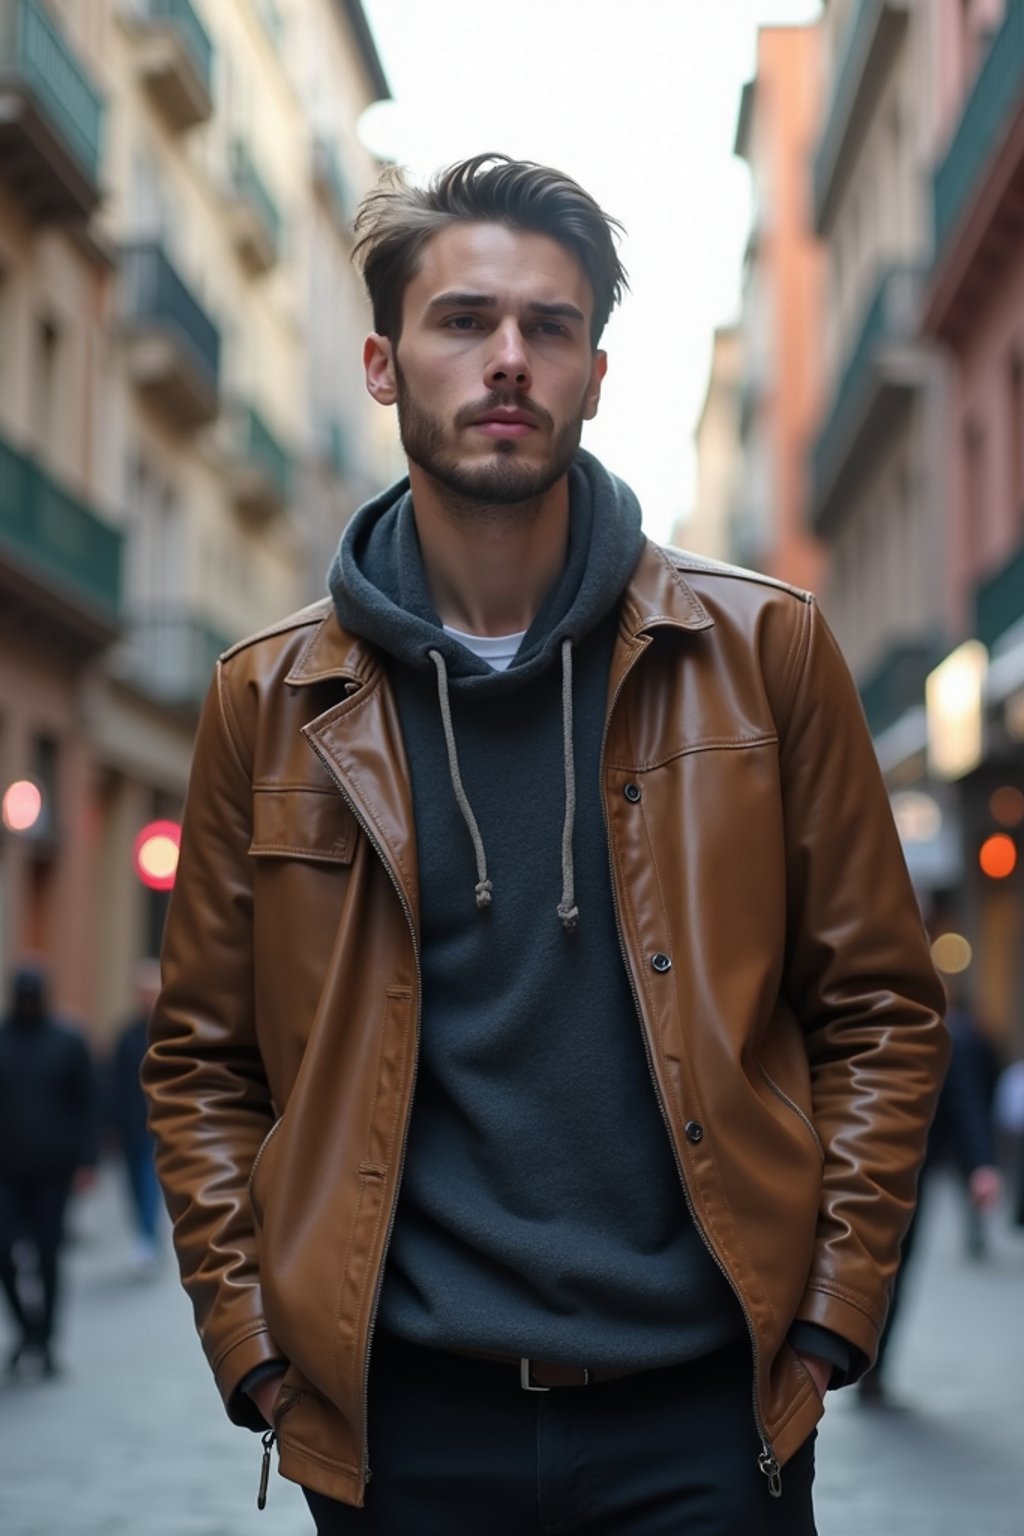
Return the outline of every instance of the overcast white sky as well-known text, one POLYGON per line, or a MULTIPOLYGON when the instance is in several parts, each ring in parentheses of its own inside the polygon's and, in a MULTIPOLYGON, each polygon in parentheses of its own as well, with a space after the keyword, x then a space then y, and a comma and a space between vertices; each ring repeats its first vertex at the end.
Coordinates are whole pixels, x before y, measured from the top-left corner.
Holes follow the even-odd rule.
POLYGON ((585 429, 584 443, 634 487, 644 507, 647 532, 661 539, 692 503, 695 473, 692 433, 706 386, 712 329, 738 314, 741 257, 750 217, 748 172, 731 153, 742 84, 753 72, 757 24, 806 22, 820 13, 819 0, 525 0, 493 5, 484 0, 362 0, 395 98, 393 106, 372 110, 364 130, 375 148, 407 166, 418 180, 451 161, 489 149, 558 166, 579 180, 628 230, 622 249, 633 289, 604 334, 610 361, 599 417, 585 429))

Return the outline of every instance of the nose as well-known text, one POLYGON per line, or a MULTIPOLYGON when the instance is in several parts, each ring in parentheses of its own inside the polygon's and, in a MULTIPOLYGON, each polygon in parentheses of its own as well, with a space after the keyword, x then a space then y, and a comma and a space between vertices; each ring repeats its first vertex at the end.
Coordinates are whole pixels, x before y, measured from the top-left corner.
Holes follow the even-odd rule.
POLYGON ((492 331, 492 342, 486 366, 485 383, 489 389, 505 389, 528 390, 532 381, 528 355, 523 336, 517 322, 511 318, 492 331))

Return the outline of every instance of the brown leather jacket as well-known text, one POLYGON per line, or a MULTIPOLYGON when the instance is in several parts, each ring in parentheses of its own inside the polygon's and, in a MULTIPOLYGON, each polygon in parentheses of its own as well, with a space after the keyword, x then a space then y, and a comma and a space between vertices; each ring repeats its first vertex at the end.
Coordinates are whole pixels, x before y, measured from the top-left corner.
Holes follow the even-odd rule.
MULTIPOLYGON (((625 595, 609 683, 602 783, 618 926, 658 1095, 695 1221, 744 1308, 754 1349, 753 1411, 767 1459, 785 1463, 822 1412, 816 1389, 785 1339, 795 1317, 831 1328, 870 1358, 875 1351, 947 1048, 938 984, 852 680, 812 598, 769 581, 648 545, 625 595)), ((237 646, 220 661, 200 725, 164 955, 165 979, 144 1074, 182 1274, 220 1391, 239 1422, 257 1421, 237 1386, 255 1365, 280 1355, 290 1362, 276 1411, 282 1473, 330 1496, 360 1504, 368 1471, 366 1389, 375 1310, 401 1174, 416 1069, 419 997, 417 860, 407 765, 396 707, 378 655, 340 627, 326 600, 237 646)))

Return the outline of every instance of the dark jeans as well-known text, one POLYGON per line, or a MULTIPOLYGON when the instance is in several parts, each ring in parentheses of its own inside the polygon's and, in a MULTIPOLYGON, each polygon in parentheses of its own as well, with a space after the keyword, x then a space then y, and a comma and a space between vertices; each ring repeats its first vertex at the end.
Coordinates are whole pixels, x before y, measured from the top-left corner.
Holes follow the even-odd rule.
POLYGON ((48 1346, 52 1336, 58 1299, 59 1254, 63 1239, 64 1215, 71 1187, 69 1174, 45 1177, 0 1177, 0 1282, 19 1332, 41 1348, 48 1346), (27 1304, 15 1260, 15 1249, 20 1242, 33 1249, 41 1294, 39 1308, 27 1304))
POLYGON ((380 1338, 374 1344, 369 1407, 369 1452, 373 1474, 362 1511, 305 1490, 319 1533, 335 1536, 620 1536, 812 1536, 813 1435, 782 1470, 782 1498, 774 1499, 757 1464, 760 1445, 753 1418, 751 1360, 747 1346, 731 1348, 694 1365, 672 1367, 591 1386, 535 1393, 522 1390, 513 1369, 380 1338))
POLYGON ((148 1137, 145 1141, 129 1145, 124 1152, 125 1166, 138 1235, 152 1245, 156 1242, 160 1205, 160 1191, 155 1169, 153 1141, 148 1137))

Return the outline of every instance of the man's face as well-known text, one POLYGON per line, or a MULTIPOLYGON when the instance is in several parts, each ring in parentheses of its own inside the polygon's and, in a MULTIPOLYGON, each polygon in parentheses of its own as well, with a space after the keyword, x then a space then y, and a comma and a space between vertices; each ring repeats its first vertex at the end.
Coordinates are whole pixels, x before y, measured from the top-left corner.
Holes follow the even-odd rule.
POLYGON ((402 443, 409 459, 445 487, 473 500, 506 504, 535 499, 565 474, 579 445, 582 422, 596 415, 606 355, 592 350, 589 337, 593 297, 588 279, 572 254, 551 238, 490 223, 464 223, 449 226, 430 240, 404 296, 402 334, 396 346, 379 336, 369 338, 365 352, 368 388, 383 403, 397 402, 402 443))

